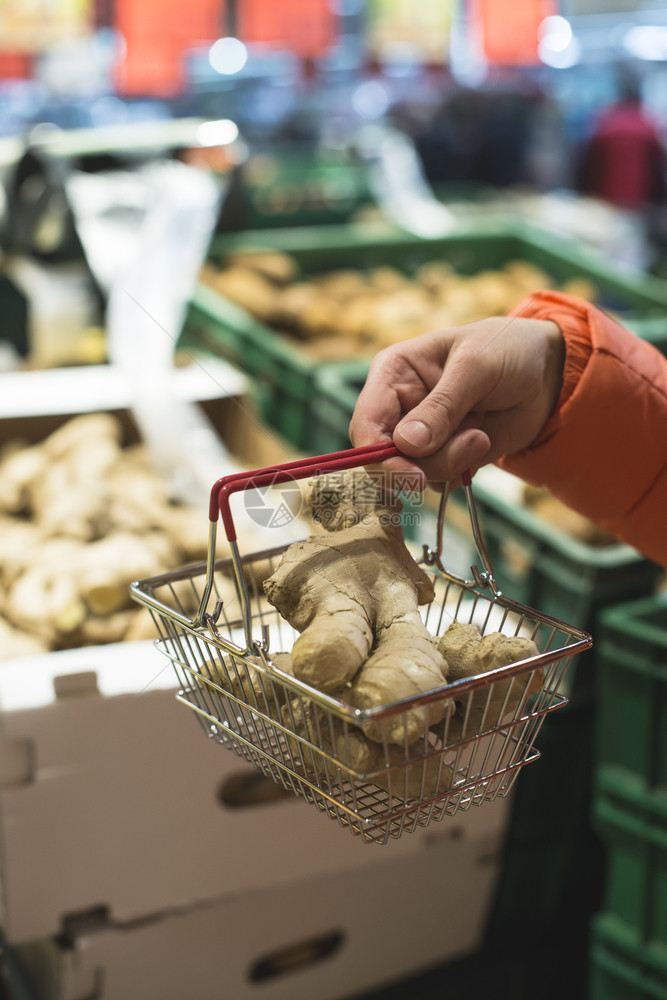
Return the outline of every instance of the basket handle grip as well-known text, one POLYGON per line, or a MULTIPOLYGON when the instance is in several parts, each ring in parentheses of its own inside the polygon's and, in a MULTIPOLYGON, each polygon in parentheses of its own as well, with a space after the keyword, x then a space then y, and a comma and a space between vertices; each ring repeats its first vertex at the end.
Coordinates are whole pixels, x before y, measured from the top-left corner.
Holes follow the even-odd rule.
MULTIPOLYGON (((244 577, 241 558, 238 548, 236 531, 230 507, 230 495, 251 487, 256 488, 323 474, 334 471, 343 471, 364 465, 378 463, 401 454, 392 441, 354 448, 318 456, 302 458, 279 465, 238 473, 219 479, 212 487, 209 506, 210 528, 205 583, 198 612, 193 624, 196 628, 206 622, 215 629, 219 608, 211 615, 206 612, 212 591, 215 566, 215 543, 218 517, 221 517, 230 546, 234 571, 241 607, 247 650, 257 649, 258 645, 253 639, 249 596, 244 577)), ((470 473, 466 472, 463 478, 479 551, 487 568, 490 584, 496 593, 495 584, 479 532, 472 494, 470 473)), ((440 567, 442 524, 447 492, 445 488, 442 495, 438 523, 438 550, 425 549, 426 562, 440 567)), ((476 578, 481 583, 488 585, 478 574, 476 578)))
POLYGON ((236 541, 236 531, 230 507, 230 496, 249 487, 257 488, 335 471, 342 471, 363 465, 378 463, 400 454, 393 442, 385 442, 381 444, 364 446, 318 456, 299 459, 276 466, 233 474, 217 481, 211 491, 209 507, 209 520, 214 524, 221 517, 228 541, 236 541))

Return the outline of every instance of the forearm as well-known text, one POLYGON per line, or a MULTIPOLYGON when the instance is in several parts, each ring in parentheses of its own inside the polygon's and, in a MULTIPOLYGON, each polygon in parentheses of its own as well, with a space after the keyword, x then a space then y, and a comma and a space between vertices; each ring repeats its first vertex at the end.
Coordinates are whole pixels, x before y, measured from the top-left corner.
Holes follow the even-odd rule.
POLYGON ((654 560, 667 564, 667 361, 655 348, 634 336, 602 312, 577 299, 559 293, 541 292, 520 304, 514 314, 525 317, 553 319, 560 327, 567 345, 562 388, 555 411, 533 444, 522 451, 503 458, 498 464, 527 481, 545 487, 565 503, 654 560))

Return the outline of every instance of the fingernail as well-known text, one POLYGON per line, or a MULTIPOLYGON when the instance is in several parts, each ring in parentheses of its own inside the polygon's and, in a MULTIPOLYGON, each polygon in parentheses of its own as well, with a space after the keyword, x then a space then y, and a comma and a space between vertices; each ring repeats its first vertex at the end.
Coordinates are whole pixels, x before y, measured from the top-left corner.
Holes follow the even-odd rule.
POLYGON ((421 449, 427 447, 431 444, 432 436, 429 427, 421 421, 415 420, 402 425, 399 431, 400 436, 405 442, 413 447, 421 449))

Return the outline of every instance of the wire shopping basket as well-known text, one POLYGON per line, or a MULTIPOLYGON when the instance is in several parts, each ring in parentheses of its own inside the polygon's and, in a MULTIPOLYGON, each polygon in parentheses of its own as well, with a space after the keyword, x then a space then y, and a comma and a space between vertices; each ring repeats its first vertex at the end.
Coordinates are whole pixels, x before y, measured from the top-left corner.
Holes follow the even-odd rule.
POLYGON ((359 709, 292 676, 284 661, 298 635, 264 596, 262 581, 271 575, 287 545, 244 556, 240 552, 229 500, 233 493, 377 463, 398 453, 392 443, 353 449, 223 478, 212 488, 207 561, 131 584, 132 598, 150 609, 158 631, 157 647, 171 661, 179 684, 178 700, 194 711, 205 733, 369 843, 382 843, 509 792, 522 766, 540 757, 534 743, 547 714, 567 703, 562 684, 573 656, 593 645, 588 633, 509 599, 498 591, 483 543, 469 476, 464 484, 473 534, 483 569, 471 566, 472 581, 447 572, 442 562, 442 538, 447 490, 442 491, 435 550, 425 545, 420 563, 431 572, 436 597, 420 611, 429 634, 440 637, 451 622, 476 626, 483 637, 492 632, 532 639, 538 652, 517 662, 452 682, 422 694, 372 708, 359 709), (216 560, 216 533, 220 516, 232 556, 216 560), (391 739, 397 724, 411 717, 411 738, 391 739), (414 719, 420 720, 415 739, 414 719))

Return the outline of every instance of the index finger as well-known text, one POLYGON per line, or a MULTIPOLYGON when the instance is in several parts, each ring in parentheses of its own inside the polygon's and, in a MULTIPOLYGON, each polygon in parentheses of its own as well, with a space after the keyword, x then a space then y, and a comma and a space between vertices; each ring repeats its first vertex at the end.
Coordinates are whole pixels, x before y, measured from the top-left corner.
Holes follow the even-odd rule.
MULTIPOLYGON (((428 391, 421 378, 412 365, 407 363, 401 352, 392 349, 378 354, 372 363, 365 383, 358 397, 349 427, 349 436, 355 447, 393 440, 395 427, 407 413, 424 398, 428 391)), ((383 462, 383 469, 409 477, 414 486, 405 488, 423 489, 426 482, 422 469, 408 459, 398 457, 383 462)))

